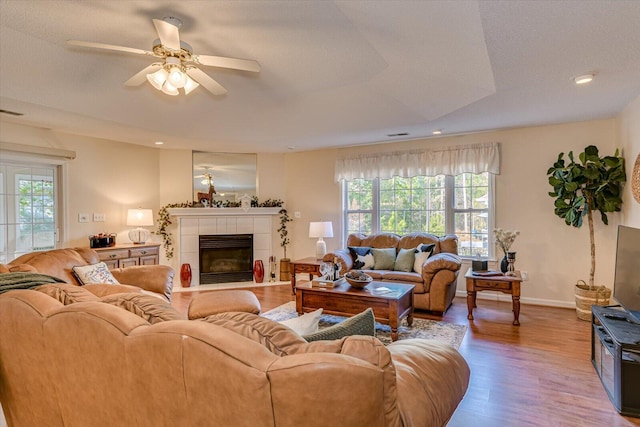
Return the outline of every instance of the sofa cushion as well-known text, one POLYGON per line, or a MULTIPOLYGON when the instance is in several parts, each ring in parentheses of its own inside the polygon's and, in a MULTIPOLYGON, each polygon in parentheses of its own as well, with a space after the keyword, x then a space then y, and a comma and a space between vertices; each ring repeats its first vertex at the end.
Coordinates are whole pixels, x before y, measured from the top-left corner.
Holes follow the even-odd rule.
POLYGON ((395 248, 371 248, 374 260, 374 264, 373 269, 378 270, 394 270, 396 257, 396 252, 395 248))
POLYGON ((394 270, 398 271, 402 271, 409 272, 413 270, 414 264, 415 259, 416 249, 413 248, 409 249, 400 249, 396 257, 395 263, 394 270))
POLYGON ((371 248, 365 246, 361 247, 357 247, 349 246, 348 248, 353 260, 353 268, 360 270, 368 269, 372 269, 374 265, 374 259, 371 248))
POLYGON ((315 333, 303 336, 304 339, 308 342, 322 340, 334 340, 353 335, 358 335, 375 336, 375 319, 372 308, 367 308, 366 310, 347 319, 339 323, 318 331, 315 333))
POLYGON ((100 262, 98 263, 85 266, 73 266, 72 271, 80 283, 83 285, 91 283, 114 284, 120 284, 111 273, 104 262, 100 262))
POLYGON ((309 335, 318 332, 318 327, 319 321, 322 314, 323 309, 321 308, 311 312, 305 313, 301 316, 290 319, 285 320, 278 322, 290 328, 294 331, 301 336, 309 335))
POLYGON ((124 309, 144 319, 153 324, 169 320, 185 320, 188 318, 179 312, 168 303, 155 296, 146 295, 141 293, 120 293, 103 297, 101 301, 124 309))
POLYGON ((95 301, 101 300, 95 295, 84 288, 69 284, 46 284, 35 288, 35 290, 44 293, 66 305, 78 302, 95 301))

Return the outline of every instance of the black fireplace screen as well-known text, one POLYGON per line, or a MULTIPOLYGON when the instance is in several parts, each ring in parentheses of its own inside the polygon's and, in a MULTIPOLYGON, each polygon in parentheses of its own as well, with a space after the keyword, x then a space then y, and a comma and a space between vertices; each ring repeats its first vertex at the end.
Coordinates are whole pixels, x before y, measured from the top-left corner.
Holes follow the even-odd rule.
POLYGON ((208 284, 232 282, 253 281, 253 236, 250 234, 236 234, 234 235, 200 235, 199 240, 200 270, 200 284, 208 284))

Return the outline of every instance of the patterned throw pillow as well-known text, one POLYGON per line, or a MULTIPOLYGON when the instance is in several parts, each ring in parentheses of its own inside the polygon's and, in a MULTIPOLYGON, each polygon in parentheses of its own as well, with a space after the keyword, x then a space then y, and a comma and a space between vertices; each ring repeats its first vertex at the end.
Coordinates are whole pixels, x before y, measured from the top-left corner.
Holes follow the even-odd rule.
POLYGON ((114 284, 120 284, 111 273, 104 262, 99 262, 99 263, 86 266, 74 266, 71 270, 81 284, 83 285, 91 283, 114 284))
POLYGON ((416 250, 414 266, 414 271, 418 273, 422 273, 422 267, 427 258, 431 256, 435 248, 435 244, 421 244, 417 246, 416 250))
POLYGON ((353 260, 353 269, 360 270, 369 270, 373 268, 374 264, 374 258, 372 252, 372 247, 348 247, 350 253, 353 260))

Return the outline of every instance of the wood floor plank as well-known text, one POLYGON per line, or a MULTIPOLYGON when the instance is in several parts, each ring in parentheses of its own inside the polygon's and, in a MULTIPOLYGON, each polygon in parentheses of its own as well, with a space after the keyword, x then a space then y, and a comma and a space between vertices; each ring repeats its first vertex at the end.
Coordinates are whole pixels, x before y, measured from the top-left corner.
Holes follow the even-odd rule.
MULTIPOLYGON (((470 385, 466 395, 449 423, 448 427, 518 427, 522 426, 567 427, 613 427, 640 426, 640 419, 625 417, 618 414, 609 400, 590 361, 590 323, 576 319, 575 310, 522 304, 520 315, 521 326, 512 326, 513 316, 510 302, 478 300, 478 308, 474 310, 474 321, 467 320, 467 308, 465 299, 456 298, 451 308, 441 317, 417 310, 415 317, 468 325, 467 332, 459 350, 471 368, 470 385)), ((288 285, 248 288, 256 294, 265 312, 293 299, 288 285)), ((175 293, 172 305, 185 313, 192 298, 202 291, 175 293)))

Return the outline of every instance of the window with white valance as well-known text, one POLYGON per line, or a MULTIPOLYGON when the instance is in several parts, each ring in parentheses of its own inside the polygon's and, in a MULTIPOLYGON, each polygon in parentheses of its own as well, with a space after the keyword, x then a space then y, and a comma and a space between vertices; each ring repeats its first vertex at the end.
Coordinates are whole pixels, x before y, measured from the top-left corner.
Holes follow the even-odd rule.
POLYGON ((339 158, 336 163, 336 180, 343 182, 343 196, 344 236, 356 232, 367 234, 383 232, 402 234, 413 232, 426 232, 438 235, 457 234, 459 241, 459 254, 465 257, 493 258, 492 232, 494 221, 494 175, 499 174, 499 143, 487 143, 438 149, 431 149, 361 155, 339 158))
POLYGON ((382 179, 389 179, 395 176, 404 177, 448 175, 455 176, 464 173, 470 173, 477 174, 485 172, 493 174, 499 174, 500 166, 499 143, 495 142, 434 149, 424 149, 382 153, 364 154, 341 157, 337 159, 335 167, 335 181, 352 181, 356 179, 372 180, 377 178, 382 179))

